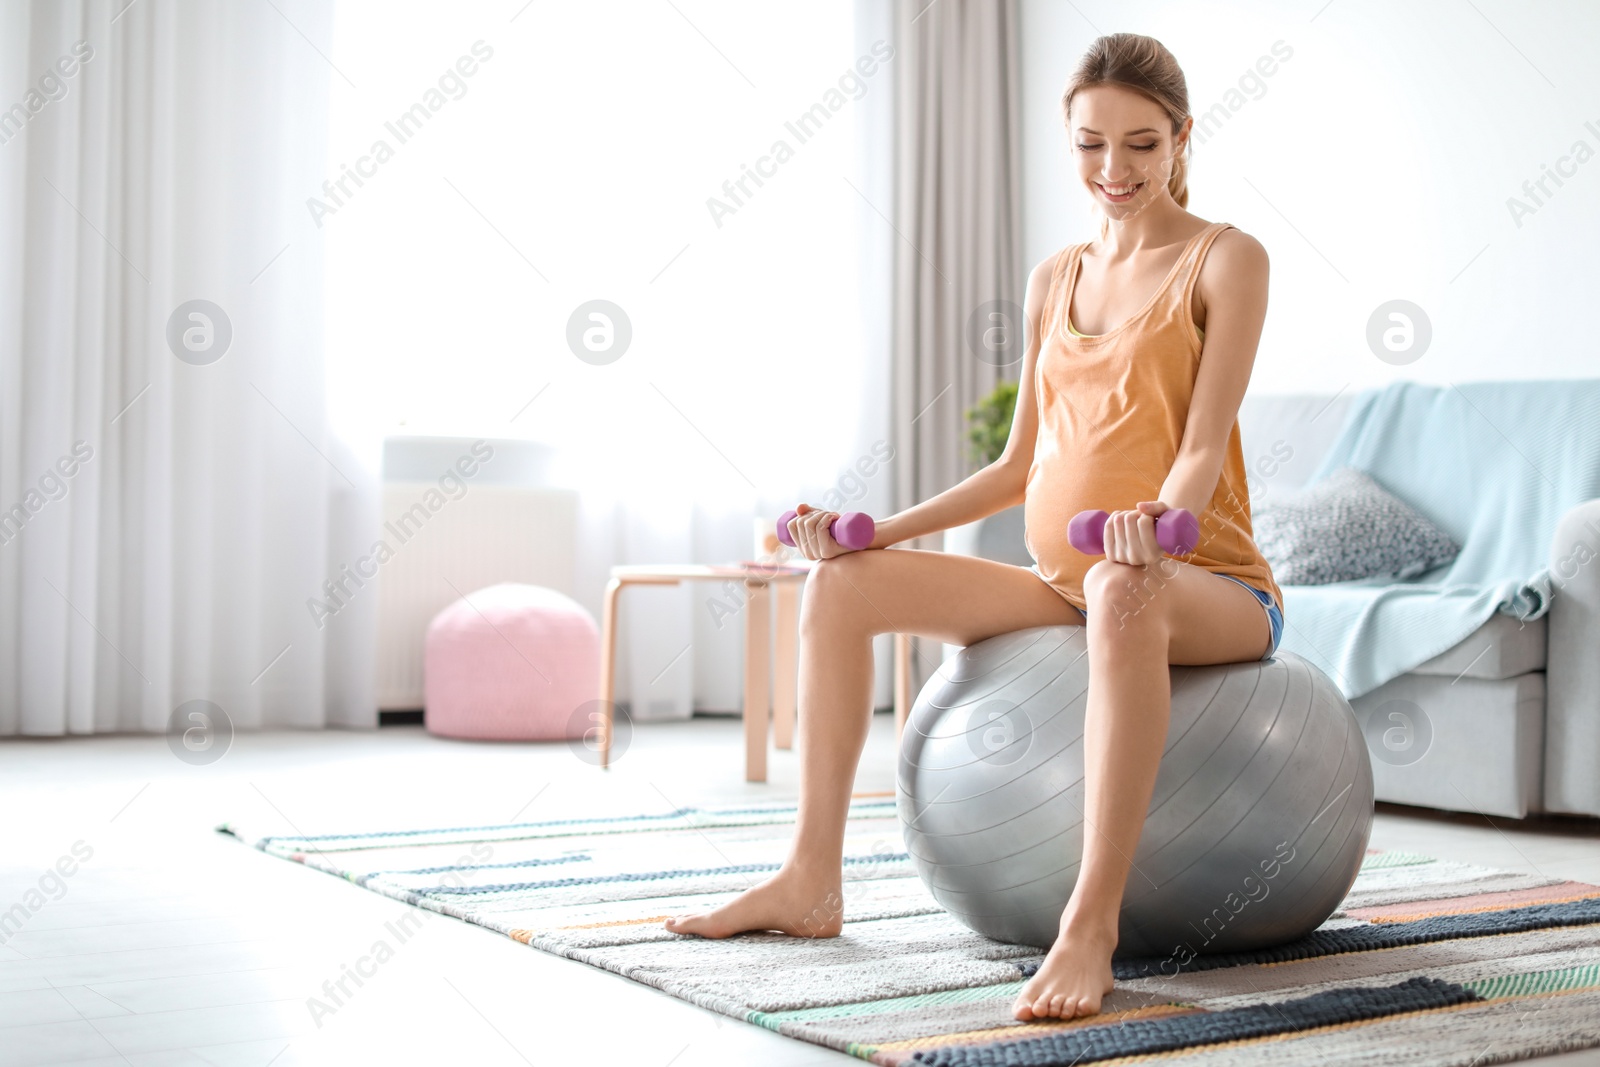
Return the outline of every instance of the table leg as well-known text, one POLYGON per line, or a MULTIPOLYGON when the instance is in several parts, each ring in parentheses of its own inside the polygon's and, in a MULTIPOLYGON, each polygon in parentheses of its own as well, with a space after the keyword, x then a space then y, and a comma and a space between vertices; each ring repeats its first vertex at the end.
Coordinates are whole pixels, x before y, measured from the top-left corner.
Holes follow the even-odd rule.
POLYGON ((603 603, 601 636, 600 697, 602 719, 600 735, 600 765, 602 769, 609 769, 609 753, 613 722, 614 669, 616 638, 616 613, 617 599, 623 583, 620 578, 612 577, 605 588, 603 603))
POLYGON ((746 747, 746 781, 764 783, 767 779, 767 741, 768 737, 770 649, 771 629, 768 584, 764 581, 747 579, 745 583, 747 598, 745 609, 745 686, 743 718, 746 747))
POLYGON ((798 626, 800 581, 779 581, 772 587, 776 606, 776 622, 773 689, 773 703, 774 743, 777 748, 787 750, 792 748, 797 696, 798 668, 798 626))
POLYGON ((910 709, 911 648, 911 635, 897 631, 894 635, 894 703, 896 734, 897 741, 901 737, 910 709))

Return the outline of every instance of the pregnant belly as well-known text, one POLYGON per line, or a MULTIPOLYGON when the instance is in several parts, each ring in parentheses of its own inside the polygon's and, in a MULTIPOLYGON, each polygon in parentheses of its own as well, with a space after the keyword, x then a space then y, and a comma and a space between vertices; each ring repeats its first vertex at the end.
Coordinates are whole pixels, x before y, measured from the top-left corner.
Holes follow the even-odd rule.
POLYGON ((1077 606, 1084 606, 1082 591, 1084 574, 1102 557, 1086 555, 1069 545, 1066 534, 1071 519, 1082 510, 1114 511, 1134 508, 1140 500, 1157 499, 1160 486, 1148 486, 1145 478, 1127 473, 1127 462, 1112 451, 1112 457, 1036 463, 1030 472, 1025 491, 1024 512, 1025 543, 1043 578, 1077 606))

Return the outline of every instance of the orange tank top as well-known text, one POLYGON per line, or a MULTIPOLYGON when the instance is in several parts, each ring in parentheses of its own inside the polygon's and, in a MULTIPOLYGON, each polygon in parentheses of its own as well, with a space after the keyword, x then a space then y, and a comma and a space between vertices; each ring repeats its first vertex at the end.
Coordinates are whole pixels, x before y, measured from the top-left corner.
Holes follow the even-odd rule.
MULTIPOLYGON (((1084 609, 1083 577, 1100 557, 1080 553, 1067 542, 1068 523, 1079 510, 1130 510, 1143 500, 1157 500, 1182 441, 1203 343, 1191 313, 1193 291, 1203 258, 1216 236, 1232 224, 1214 222, 1190 239, 1171 271, 1144 308, 1106 334, 1077 335, 1067 320, 1084 244, 1069 245, 1058 254, 1041 317, 1041 346, 1036 365, 1037 439, 1025 489, 1025 541, 1043 579, 1074 605, 1084 609)), ((1193 552, 1178 559, 1221 575, 1229 575, 1268 593, 1282 610, 1282 594, 1253 539, 1247 481, 1238 423, 1235 417, 1218 483, 1208 508, 1198 516, 1201 537, 1193 552)))

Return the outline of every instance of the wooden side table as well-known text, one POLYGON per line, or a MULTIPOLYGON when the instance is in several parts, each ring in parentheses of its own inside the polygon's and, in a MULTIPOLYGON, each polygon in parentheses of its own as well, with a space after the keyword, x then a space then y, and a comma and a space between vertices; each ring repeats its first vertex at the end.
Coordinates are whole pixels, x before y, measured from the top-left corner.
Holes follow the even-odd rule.
POLYGON ((743 721, 746 746, 746 781, 766 782, 768 719, 771 715, 778 748, 792 747, 798 672, 798 611, 800 586, 811 569, 810 565, 737 563, 721 565, 632 565, 612 567, 603 602, 600 693, 603 718, 600 742, 600 766, 608 769, 612 731, 617 600, 622 589, 629 584, 675 585, 688 580, 743 580, 747 596, 744 607, 745 653, 743 721), (771 619, 773 601, 777 606, 776 657, 772 655, 773 633, 771 619))

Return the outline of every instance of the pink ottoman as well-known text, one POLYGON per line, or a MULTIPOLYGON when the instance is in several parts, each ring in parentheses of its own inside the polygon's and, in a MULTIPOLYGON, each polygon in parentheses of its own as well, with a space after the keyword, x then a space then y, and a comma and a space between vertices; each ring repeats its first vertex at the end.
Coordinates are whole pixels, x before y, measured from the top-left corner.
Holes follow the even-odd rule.
POLYGON ((558 591, 528 584, 502 583, 472 593, 445 608, 431 621, 426 635, 424 664, 425 728, 434 735, 458 738, 508 740, 548 740, 580 737, 590 725, 587 704, 598 701, 600 656, 599 630, 592 616, 578 603, 558 591))

